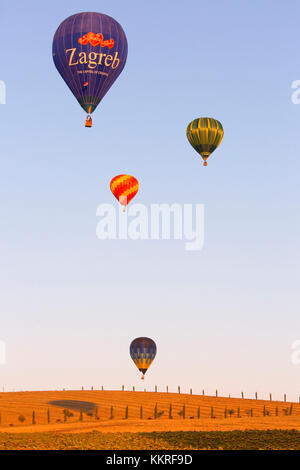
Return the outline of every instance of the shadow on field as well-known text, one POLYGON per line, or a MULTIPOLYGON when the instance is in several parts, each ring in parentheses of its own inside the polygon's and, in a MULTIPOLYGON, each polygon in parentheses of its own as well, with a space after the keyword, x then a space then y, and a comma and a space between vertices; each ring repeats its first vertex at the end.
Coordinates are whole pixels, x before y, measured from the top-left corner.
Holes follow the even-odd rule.
POLYGON ((98 406, 94 403, 86 401, 70 400, 54 400, 47 403, 53 406, 61 407, 66 409, 70 409, 78 411, 82 410, 84 412, 88 412, 92 411, 98 406))

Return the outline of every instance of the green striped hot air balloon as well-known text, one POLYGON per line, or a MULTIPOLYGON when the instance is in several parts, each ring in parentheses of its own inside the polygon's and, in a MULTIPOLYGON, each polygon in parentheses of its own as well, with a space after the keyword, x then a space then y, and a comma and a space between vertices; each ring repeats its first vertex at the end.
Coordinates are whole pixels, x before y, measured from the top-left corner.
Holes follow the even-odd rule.
POLYGON ((212 118, 203 117, 195 119, 189 124, 186 131, 187 137, 190 143, 193 147, 202 157, 204 161, 204 166, 207 166, 207 159, 211 154, 219 145, 223 138, 224 133, 222 125, 220 122, 212 118))

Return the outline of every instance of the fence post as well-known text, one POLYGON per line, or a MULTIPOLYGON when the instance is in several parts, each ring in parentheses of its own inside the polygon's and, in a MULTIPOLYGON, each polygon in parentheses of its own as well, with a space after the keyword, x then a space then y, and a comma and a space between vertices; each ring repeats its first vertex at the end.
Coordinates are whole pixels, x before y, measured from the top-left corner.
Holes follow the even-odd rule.
POLYGON ((114 411, 113 406, 111 406, 110 413, 110 419, 113 419, 114 417, 114 411))
POLYGON ((180 395, 180 386, 178 386, 178 392, 180 395))
POLYGON ((257 392, 255 392, 255 398, 257 401, 258 397, 257 392))
POLYGON ((286 402, 286 394, 284 394, 284 402, 286 402))
POLYGON ((154 413, 154 419, 157 419, 158 412, 157 409, 157 403, 155 404, 154 413))
POLYGON ((166 386, 166 391, 168 394, 168 386, 166 386))
POLYGON ((214 418, 213 409, 213 407, 211 407, 211 418, 214 418))
POLYGON ((272 394, 270 392, 270 401, 272 401, 272 394))
POLYGON ((190 393, 192 396, 192 389, 190 389, 190 393))
POLYGON ((182 416, 184 420, 186 416, 186 408, 184 403, 182 411, 182 416))
POLYGON ((49 425, 50 422, 50 410, 48 407, 47 414, 47 421, 49 425))
POLYGON ((291 404, 290 407, 289 414, 292 415, 293 408, 293 404, 291 404))
POLYGON ((277 417, 278 415, 278 407, 276 407, 275 414, 277 417))
POLYGON ((128 408, 128 404, 125 409, 125 419, 128 419, 129 412, 128 408))
POLYGON ((224 418, 227 418, 227 408, 225 408, 224 413, 224 418))
POLYGON ((237 412, 237 416, 239 419, 240 415, 240 409, 238 406, 237 412))
POLYGON ((80 411, 79 421, 83 421, 83 411, 81 408, 80 411))
POLYGON ((198 406, 197 414, 197 418, 200 419, 200 406, 198 406))
POLYGON ((122 385, 122 391, 124 391, 124 385, 122 385))
POLYGON ((216 390, 216 397, 218 397, 218 390, 216 390))
POLYGON ((253 409, 251 408, 250 412, 250 416, 253 417, 253 409))
POLYGON ((244 394, 245 393, 241 392, 242 399, 244 399, 244 394))
POLYGON ((172 404, 170 404, 169 409, 169 419, 172 419, 172 404))
POLYGON ((205 395, 204 388, 202 391, 202 395, 204 396, 205 395))
POLYGON ((157 385, 155 385, 155 392, 157 392, 157 385))
POLYGON ((143 407, 141 404, 140 409, 140 419, 143 419, 143 407))
POLYGON ((32 414, 32 424, 35 425, 36 423, 35 415, 35 411, 33 411, 32 414))

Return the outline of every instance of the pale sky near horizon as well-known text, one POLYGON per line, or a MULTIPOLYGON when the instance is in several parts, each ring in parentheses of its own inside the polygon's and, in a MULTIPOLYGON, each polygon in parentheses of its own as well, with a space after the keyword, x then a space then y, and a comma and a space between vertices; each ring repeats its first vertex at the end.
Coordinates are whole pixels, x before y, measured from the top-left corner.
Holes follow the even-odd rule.
POLYGON ((1 253, 0 276, 1 322, 0 339, 6 343, 6 364, 0 366, 0 390, 28 390, 91 387, 120 388, 122 384, 150 389, 155 387, 188 390, 226 395, 252 397, 256 391, 266 398, 271 391, 275 400, 287 393, 289 399, 298 399, 300 366, 291 364, 292 342, 300 338, 299 311, 299 204, 300 106, 291 102, 291 83, 300 78, 299 34, 300 2, 217 0, 210 2, 195 0, 185 3, 173 0, 142 2, 135 0, 89 1, 41 2, 32 1, 2 2, 0 9, 1 47, 0 78, 7 86, 6 105, 1 105, 0 174, 1 253), (90 130, 83 127, 85 115, 54 67, 51 50, 53 36, 62 19, 82 11, 98 11, 114 17, 123 26, 128 40, 128 58, 125 68, 93 115, 94 127, 90 130), (108 186, 112 177, 123 172, 137 176, 141 186, 135 201, 142 204, 161 203, 197 203, 205 205, 205 243, 200 252, 185 252, 182 241, 99 241, 96 236, 98 204, 114 202, 108 186), (224 128, 224 141, 205 167, 186 139, 185 130, 192 118, 209 115, 220 120, 224 128), (129 343, 137 336, 149 336, 157 342, 157 357, 143 381, 129 356, 129 343))

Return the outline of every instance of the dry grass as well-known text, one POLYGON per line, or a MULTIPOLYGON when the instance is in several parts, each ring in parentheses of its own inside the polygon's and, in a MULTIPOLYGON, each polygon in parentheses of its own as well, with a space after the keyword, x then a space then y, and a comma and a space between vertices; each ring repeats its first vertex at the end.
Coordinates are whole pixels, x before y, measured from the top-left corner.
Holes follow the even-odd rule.
POLYGON ((112 391, 48 391, 46 392, 12 392, 0 394, 0 408, 1 418, 0 432, 60 432, 69 433, 90 432, 96 430, 107 433, 112 432, 170 431, 191 430, 203 431, 216 430, 235 430, 255 429, 259 430, 274 429, 300 429, 300 404, 294 402, 292 416, 286 416, 284 410, 289 409, 291 403, 277 402, 273 401, 201 396, 169 393, 112 391), (64 422, 63 408, 69 409, 75 415, 64 422), (164 412, 160 418, 154 419, 154 404, 158 403, 158 412, 164 412), (234 410, 232 417, 223 418, 225 408, 234 410), (91 402, 90 409, 94 411, 91 417, 86 414, 89 407, 79 402, 91 402), (184 404, 186 408, 186 419, 182 418, 179 414, 184 404), (170 403, 172 406, 173 420, 168 419, 170 403), (37 420, 35 425, 31 425, 33 409, 37 420), (114 420, 110 419, 110 407, 114 406, 114 420), (79 421, 80 408, 84 408, 83 421, 79 421), (125 409, 128 404, 129 410, 129 419, 125 420, 125 409), (24 424, 20 423, 18 418, 21 414, 26 418, 24 424), (49 407, 51 422, 47 425, 47 411, 49 407), (143 420, 139 419, 141 404, 143 408, 143 420), (60 400, 60 407, 48 403, 60 400), (97 407, 99 419, 95 418, 95 407, 97 407), (197 410, 200 405, 200 419, 197 418, 197 410), (263 416, 264 405, 269 415, 263 416), (236 417, 238 408, 240 409, 240 417, 236 417), (249 416, 251 407, 253 411, 253 417, 249 416), (214 418, 210 418, 212 406, 214 418), (277 406, 279 417, 275 416, 277 406))
POLYGON ((216 431, 204 432, 190 432, 186 431, 172 432, 130 433, 109 433, 93 432, 72 434, 43 432, 44 433, 20 433, 14 434, 0 433, 0 450, 46 450, 50 449, 65 450, 97 450, 101 449, 112 450, 141 450, 145 449, 152 450, 207 450, 211 449, 218 450, 271 450, 300 450, 300 432, 295 430, 283 430, 263 431, 250 430, 246 431, 234 431, 220 432, 216 431))

